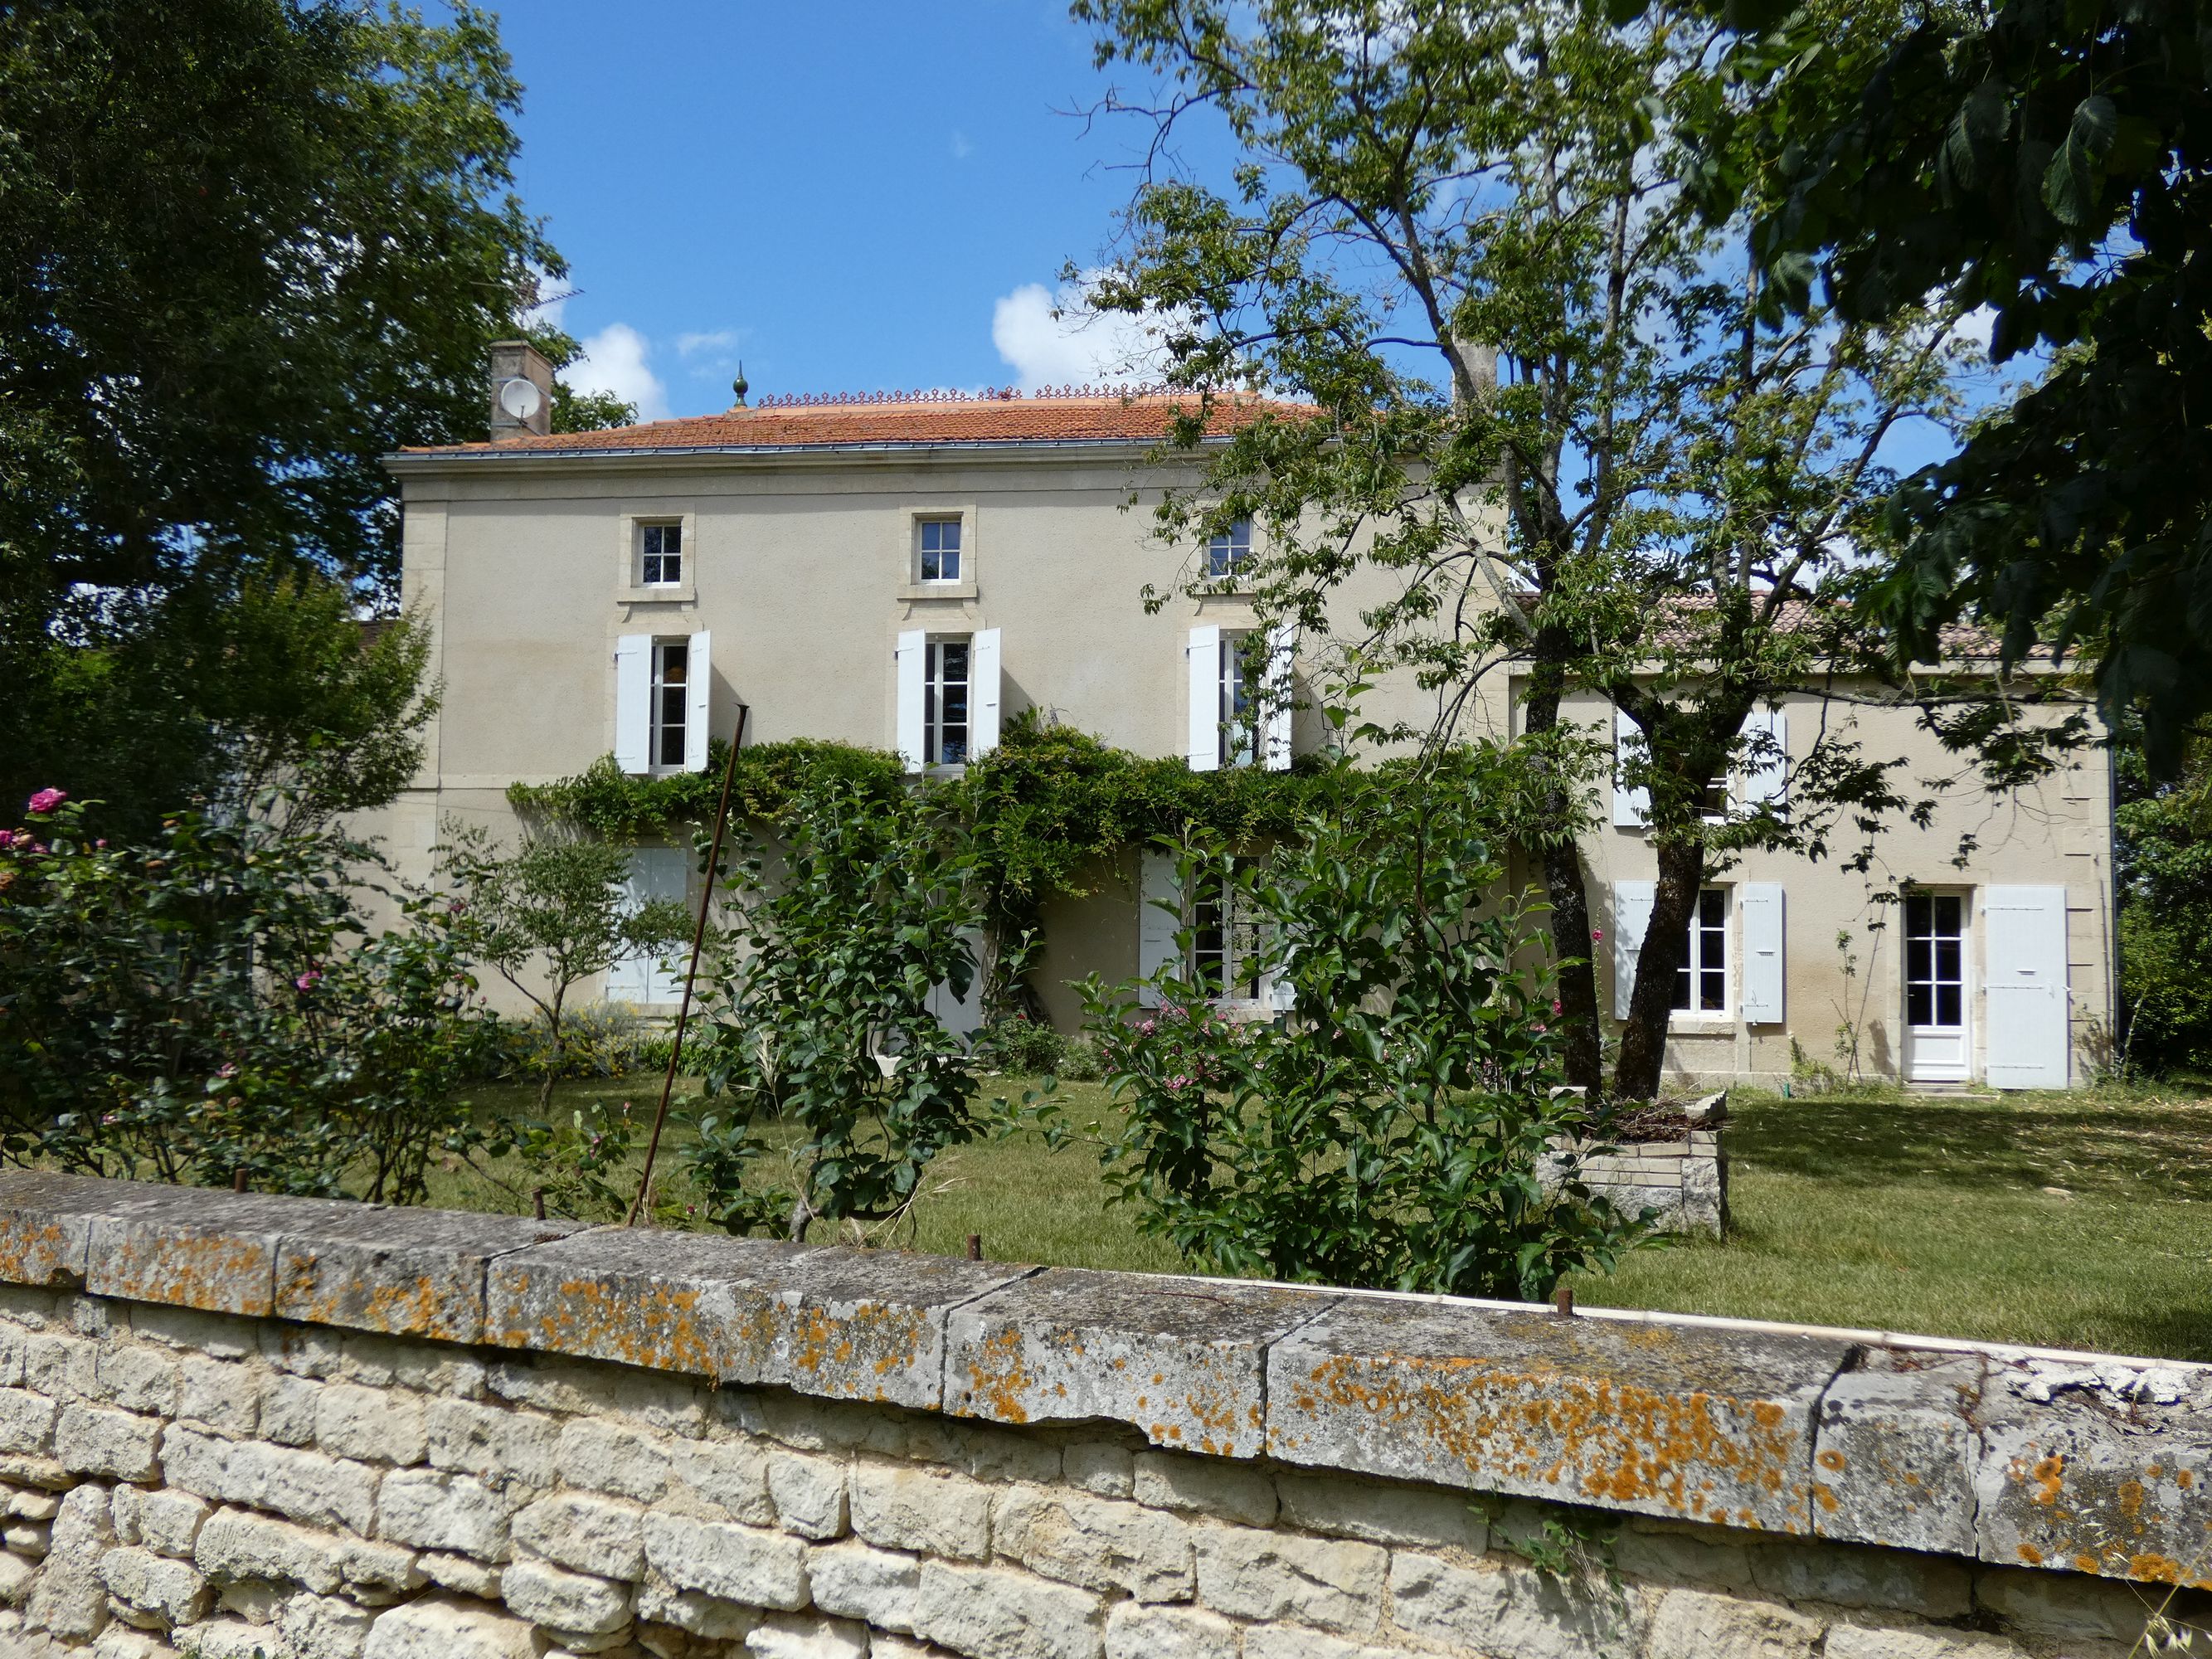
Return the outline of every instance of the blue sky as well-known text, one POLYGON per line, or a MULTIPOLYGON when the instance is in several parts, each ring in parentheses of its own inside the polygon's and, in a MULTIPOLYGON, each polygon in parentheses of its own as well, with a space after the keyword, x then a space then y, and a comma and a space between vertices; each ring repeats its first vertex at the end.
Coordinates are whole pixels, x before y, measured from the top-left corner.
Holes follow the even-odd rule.
POLYGON ((1050 320, 1051 295, 1065 261, 1095 262, 1133 185, 1133 123, 1090 131, 1079 115, 1103 90, 1086 32, 1069 21, 1064 0, 931 0, 926 4, 841 0, 826 6, 757 4, 757 0, 518 0, 495 9, 526 92, 519 178, 525 201, 547 221, 582 293, 560 308, 561 325, 586 343, 593 360, 570 378, 615 389, 648 415, 705 413, 728 406, 732 368, 740 356, 755 393, 1066 382, 1087 378, 1114 343, 1050 320))

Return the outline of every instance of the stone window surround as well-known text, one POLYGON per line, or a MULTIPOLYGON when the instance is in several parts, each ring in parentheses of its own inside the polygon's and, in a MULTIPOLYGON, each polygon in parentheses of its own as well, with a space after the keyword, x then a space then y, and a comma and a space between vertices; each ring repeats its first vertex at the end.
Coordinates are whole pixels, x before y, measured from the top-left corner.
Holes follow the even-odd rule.
POLYGON ((696 605, 697 601, 698 546, 696 511, 692 509, 627 509, 617 515, 619 539, 616 601, 624 605, 696 605), (676 524, 682 527, 682 580, 679 584, 645 586, 640 579, 641 527, 651 523, 676 524))
POLYGON ((897 551, 899 580, 896 598, 909 604, 935 601, 975 601, 979 597, 979 568, 981 542, 980 514, 978 499, 971 496, 958 498, 924 498, 905 501, 896 517, 900 541, 897 551), (957 520, 961 524, 960 578, 957 581, 922 581, 920 577, 920 525, 926 520, 957 520))

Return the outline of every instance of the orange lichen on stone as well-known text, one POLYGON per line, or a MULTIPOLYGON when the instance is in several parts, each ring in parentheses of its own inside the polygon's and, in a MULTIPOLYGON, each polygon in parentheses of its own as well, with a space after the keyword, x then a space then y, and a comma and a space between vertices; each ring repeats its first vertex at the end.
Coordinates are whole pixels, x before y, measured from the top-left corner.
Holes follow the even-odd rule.
MULTIPOLYGON (((984 1414, 1017 1425, 1029 1421, 1029 1410, 1024 1398, 1037 1382, 1026 1365, 1021 1333, 1010 1328, 993 1333, 978 1343, 978 1358, 969 1365, 969 1400, 981 1404, 984 1414)), ((963 1407, 963 1414, 975 1414, 969 1407, 963 1407)))

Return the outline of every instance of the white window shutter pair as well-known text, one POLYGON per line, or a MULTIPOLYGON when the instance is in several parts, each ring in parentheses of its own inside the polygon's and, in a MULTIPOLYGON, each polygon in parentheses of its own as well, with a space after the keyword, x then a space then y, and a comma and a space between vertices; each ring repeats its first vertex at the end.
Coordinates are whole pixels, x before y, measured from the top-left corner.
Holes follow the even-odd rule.
MULTIPOLYGON (((1140 866, 1138 973, 1140 979, 1148 979, 1178 959, 1176 935, 1181 925, 1180 895, 1176 882, 1177 861, 1174 854, 1149 847, 1141 852, 1140 866)), ((1146 1006, 1158 1006, 1158 994, 1148 986, 1139 990, 1139 1002, 1146 1006)))
POLYGON ((1615 757, 1612 797, 1612 821, 1616 827, 1643 828, 1649 823, 1650 798, 1647 787, 1629 787, 1621 781, 1628 759, 1648 757, 1648 748, 1642 731, 1625 712, 1615 708, 1615 757))
POLYGON ((1222 746, 1219 656, 1222 629, 1217 625, 1205 625, 1190 629, 1187 643, 1187 674, 1188 697, 1187 756, 1190 769, 1200 773, 1218 769, 1222 746))
MULTIPOLYGON (((616 649, 616 761, 624 773, 644 774, 652 770, 652 661, 654 640, 651 635, 620 635, 616 649)), ((687 637, 685 751, 684 764, 685 770, 703 770, 707 764, 711 713, 711 635, 702 630, 687 637)))
MULTIPOLYGON (((1785 893, 1779 884, 1745 883, 1740 890, 1737 907, 1742 961, 1740 997, 1740 1017, 1747 1024, 1783 1024, 1785 1018, 1785 893)), ((1638 961, 1649 931, 1656 896, 1656 882, 1620 881, 1613 884, 1614 1017, 1627 1019, 1638 961)))
MULTIPOLYGON (((908 774, 925 770, 927 630, 910 629, 898 634, 896 650, 896 747, 908 774)), ((1002 696, 1002 634, 999 629, 980 629, 970 637, 969 758, 979 759, 997 747, 1000 732, 1002 696)))
POLYGON ((1262 681, 1262 725, 1260 746, 1263 767, 1269 771, 1289 770, 1291 760, 1293 702, 1292 672, 1297 635, 1295 625, 1282 622, 1269 629, 1267 638, 1267 656, 1262 681))
POLYGON ((2069 1048, 2066 890, 2063 886, 1989 886, 1983 898, 1986 994, 1986 1081, 2003 1089, 2066 1088, 2069 1081, 2069 1048))

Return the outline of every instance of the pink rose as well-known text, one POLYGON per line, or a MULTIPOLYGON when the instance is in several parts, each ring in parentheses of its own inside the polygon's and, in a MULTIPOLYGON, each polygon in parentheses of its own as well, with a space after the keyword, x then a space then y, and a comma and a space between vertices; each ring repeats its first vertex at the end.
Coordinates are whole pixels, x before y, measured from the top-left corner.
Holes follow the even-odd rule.
POLYGON ((40 790, 29 798, 27 811, 39 814, 50 813, 67 799, 66 793, 58 788, 47 787, 40 790))
POLYGON ((1554 1016, 1559 1015, 1564 1008, 1561 1000, 1555 999, 1551 1004, 1551 1011, 1554 1016))
POLYGON ((312 991, 324 977, 320 970, 311 969, 296 976, 295 982, 295 988, 303 993, 312 991))
POLYGON ((1591 934, 1592 940, 1595 942, 1602 940, 1604 934, 1602 929, 1593 929, 1591 934))

